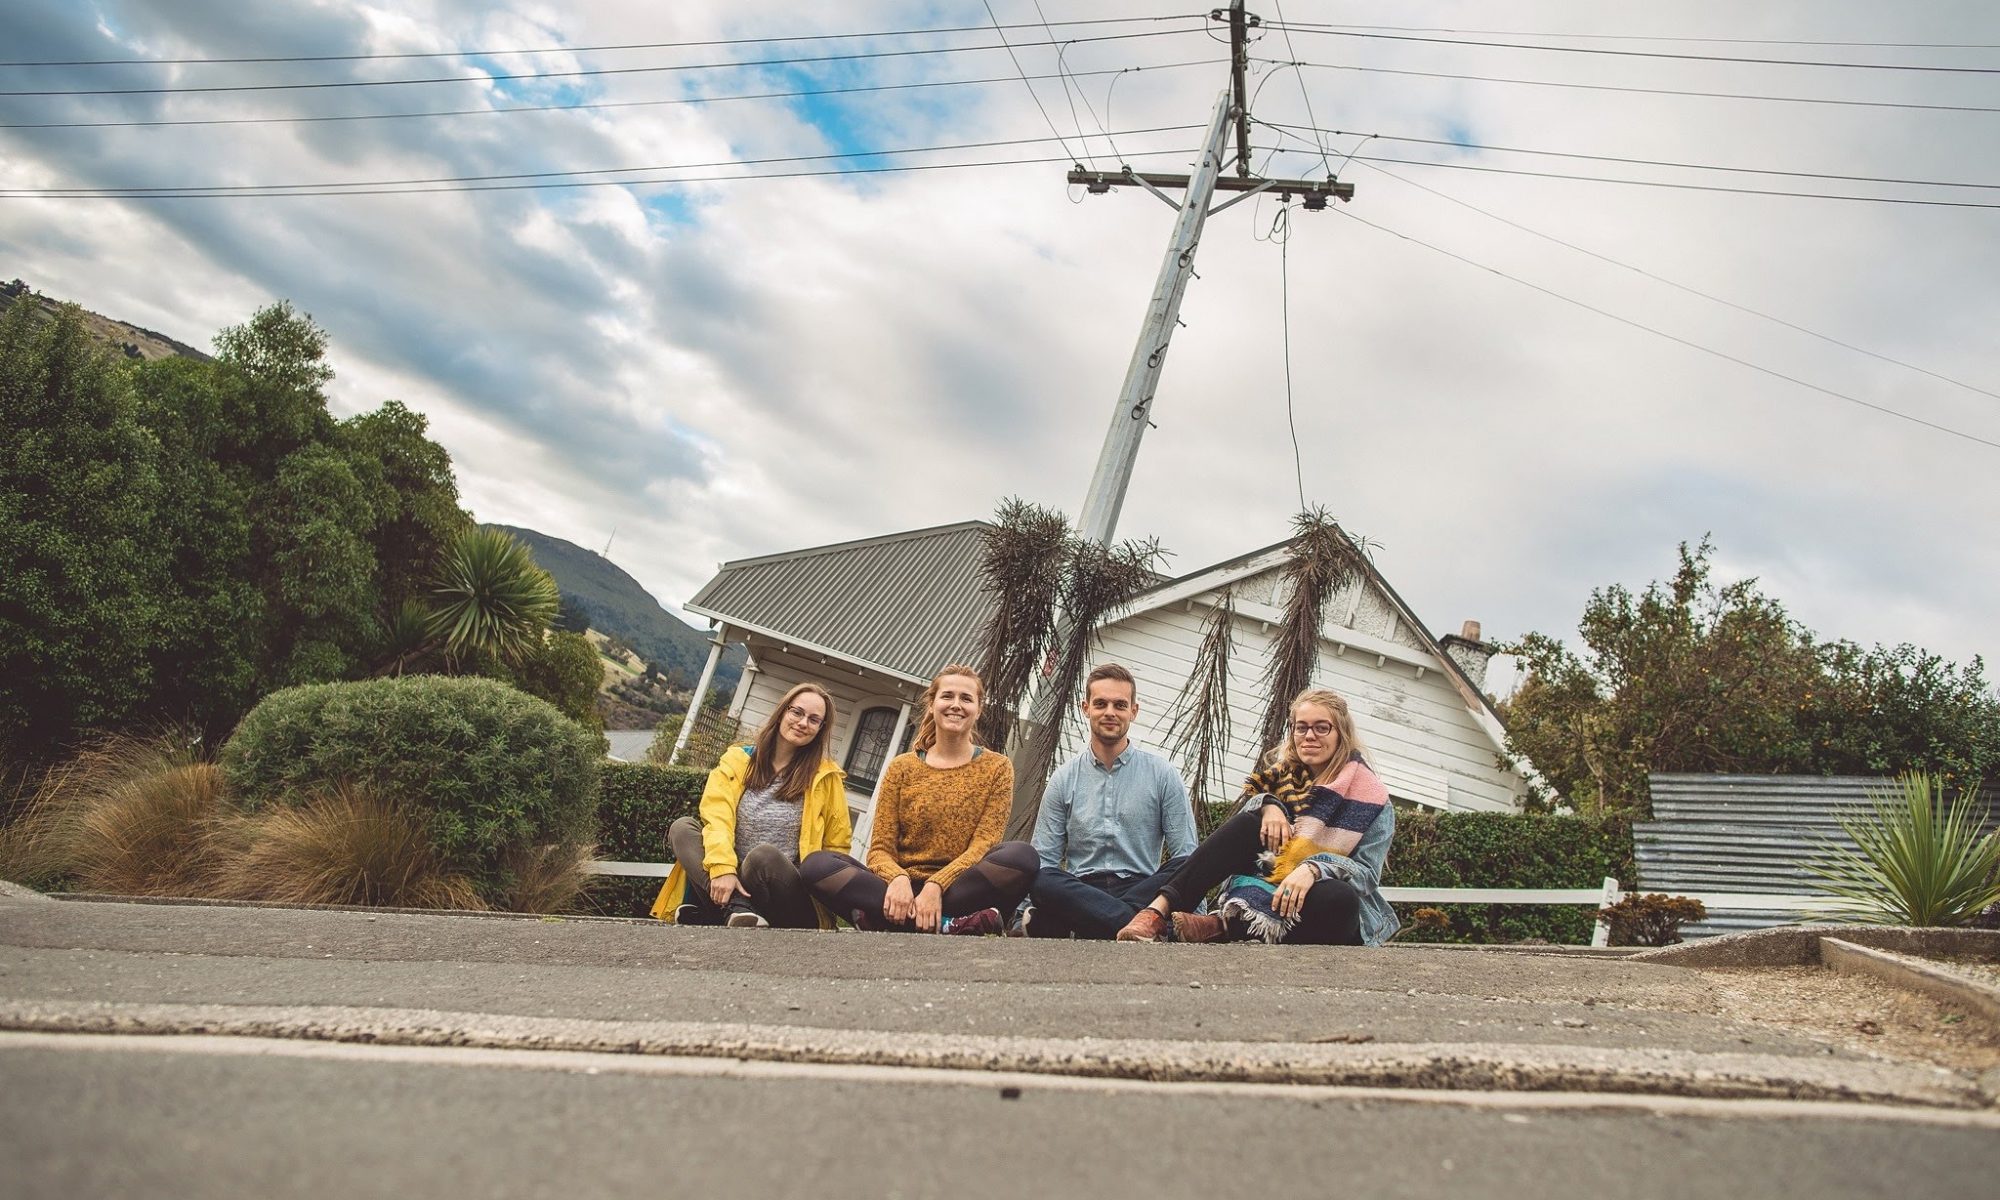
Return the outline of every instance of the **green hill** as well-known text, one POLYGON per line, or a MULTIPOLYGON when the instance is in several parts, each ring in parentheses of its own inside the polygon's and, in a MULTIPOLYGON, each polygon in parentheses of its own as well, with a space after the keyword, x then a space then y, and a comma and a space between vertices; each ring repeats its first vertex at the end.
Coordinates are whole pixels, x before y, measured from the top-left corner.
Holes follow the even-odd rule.
MULTIPOLYGON (((580 601, 589 612, 591 628, 625 640, 645 661, 684 687, 690 687, 698 678, 708 652, 707 635, 667 612, 633 577, 601 555, 570 542, 529 529, 492 524, 524 541, 539 565, 553 576, 564 595, 580 601)), ((741 646, 731 646, 718 663, 714 687, 733 687, 746 657, 741 646)))

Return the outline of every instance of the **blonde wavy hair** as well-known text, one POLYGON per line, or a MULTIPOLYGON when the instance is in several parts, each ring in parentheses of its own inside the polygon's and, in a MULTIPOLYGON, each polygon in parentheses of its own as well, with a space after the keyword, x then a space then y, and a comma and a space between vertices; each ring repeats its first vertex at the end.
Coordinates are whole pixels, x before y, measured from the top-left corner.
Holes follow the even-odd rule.
POLYGON ((1367 754, 1359 738, 1347 701, 1337 693, 1325 688, 1309 688, 1299 693, 1291 702, 1288 711, 1290 715, 1283 740, 1265 755, 1264 766, 1306 769, 1298 753, 1291 727, 1302 705, 1312 704, 1325 708, 1331 715, 1334 726, 1332 763, 1337 767, 1345 763, 1352 754, 1367 754))
MULTIPOLYGON (((921 714, 918 728, 912 743, 912 751, 929 750, 936 743, 937 731, 932 706, 942 680, 949 676, 968 677, 973 681, 983 709, 984 693, 983 679, 974 668, 963 664, 949 664, 936 673, 918 701, 921 714)), ((975 723, 970 734, 973 746, 982 746, 975 723)))

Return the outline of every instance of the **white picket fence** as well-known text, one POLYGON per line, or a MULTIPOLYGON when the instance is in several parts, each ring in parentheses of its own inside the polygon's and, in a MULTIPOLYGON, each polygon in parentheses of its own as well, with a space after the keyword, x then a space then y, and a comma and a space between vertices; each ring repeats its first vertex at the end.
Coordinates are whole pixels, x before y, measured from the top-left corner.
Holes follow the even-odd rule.
MULTIPOLYGON (((1601 908, 1615 904, 1624 896, 1618 879, 1606 877, 1599 888, 1559 889, 1518 889, 1383 887, 1380 892, 1385 899, 1397 903, 1448 904, 1574 905, 1601 908)), ((1705 893, 1686 896, 1699 901, 1711 912, 1751 910, 1805 911, 1825 901, 1816 897, 1770 893, 1705 893)), ((597 860, 587 863, 585 869, 590 874, 665 879, 673 865, 668 863, 597 860)), ((1591 946, 1609 946, 1609 926, 1601 917, 1595 924, 1591 946)))

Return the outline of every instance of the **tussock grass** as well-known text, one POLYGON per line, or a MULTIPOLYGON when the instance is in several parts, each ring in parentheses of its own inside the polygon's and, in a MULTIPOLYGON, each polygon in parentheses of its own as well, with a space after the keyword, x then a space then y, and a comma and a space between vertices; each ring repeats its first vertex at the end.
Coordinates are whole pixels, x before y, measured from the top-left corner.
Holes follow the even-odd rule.
POLYGON ((576 911, 582 905, 585 889, 594 878, 583 871, 584 864, 595 857, 595 846, 586 845, 555 845, 536 847, 513 858, 508 862, 511 883, 502 899, 502 907, 509 911, 546 914, 576 911))
POLYGON ((313 797, 304 806, 273 809, 241 819, 235 847, 225 858, 218 874, 216 894, 230 898, 287 902, 423 908, 486 909, 471 880, 448 871, 428 840, 422 819, 367 788, 340 785, 313 797))
POLYGON ((34 780, 16 818, 0 835, 0 875, 35 887, 68 886, 82 890, 146 896, 212 896, 220 844, 216 838, 229 815, 226 783, 216 767, 184 749, 184 741, 169 734, 150 738, 118 737, 104 739, 34 780))

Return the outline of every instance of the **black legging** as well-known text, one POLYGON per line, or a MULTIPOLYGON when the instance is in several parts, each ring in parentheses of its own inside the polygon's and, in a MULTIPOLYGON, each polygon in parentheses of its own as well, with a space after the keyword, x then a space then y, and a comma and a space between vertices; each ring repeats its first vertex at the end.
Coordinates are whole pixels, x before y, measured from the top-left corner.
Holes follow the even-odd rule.
MULTIPOLYGON (((942 891, 942 912, 945 917, 956 917, 991 907, 1008 914, 1026 896, 1040 865, 1035 849, 1024 841, 999 842, 942 891)), ((818 850, 800 862, 800 874, 817 899, 837 916, 848 918, 864 928, 914 928, 914 922, 891 923, 882 915, 888 883, 850 855, 818 850)))
MULTIPOLYGON (((1178 872, 1161 889, 1160 894, 1169 901, 1170 910, 1190 911, 1215 887, 1234 874, 1259 874, 1256 861, 1264 849, 1261 838, 1261 808, 1240 813, 1216 828, 1195 850, 1178 872)), ((1300 918, 1283 940, 1286 944, 1360 945, 1359 916, 1360 894, 1352 884, 1338 878, 1316 881, 1308 891, 1300 918)))

